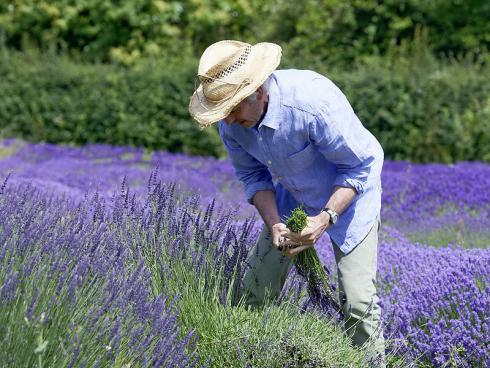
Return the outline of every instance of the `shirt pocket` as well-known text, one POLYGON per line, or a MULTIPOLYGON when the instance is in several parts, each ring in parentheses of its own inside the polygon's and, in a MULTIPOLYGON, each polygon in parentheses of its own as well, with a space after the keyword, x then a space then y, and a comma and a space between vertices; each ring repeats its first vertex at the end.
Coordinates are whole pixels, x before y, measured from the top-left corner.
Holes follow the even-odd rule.
POLYGON ((303 171, 309 167, 314 161, 316 153, 315 147, 311 144, 309 144, 301 150, 286 157, 285 161, 287 166, 291 173, 298 173, 303 171))

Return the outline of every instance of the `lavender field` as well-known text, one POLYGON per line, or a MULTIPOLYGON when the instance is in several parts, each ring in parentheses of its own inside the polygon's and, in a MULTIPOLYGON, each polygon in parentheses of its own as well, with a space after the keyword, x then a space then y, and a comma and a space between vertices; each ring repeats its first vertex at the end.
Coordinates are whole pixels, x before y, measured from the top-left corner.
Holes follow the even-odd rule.
MULTIPOLYGON (((307 363, 300 364, 290 348, 279 350, 248 338, 242 338, 218 349, 205 344, 204 322, 197 320, 191 306, 200 305, 199 311, 215 308, 205 318, 240 319, 227 299, 236 289, 236 283, 243 271, 246 252, 258 235, 261 223, 253 208, 248 203, 228 161, 159 152, 149 153, 137 148, 91 145, 80 148, 26 143, 16 140, 3 140, 0 144, 0 336, 6 348, 0 354, 0 366, 217 366, 232 366, 230 355, 239 366, 271 366, 268 359, 283 359, 280 366, 323 367, 312 353, 307 363), (208 304, 195 295, 209 291, 218 304, 208 304), (32 353, 20 355, 14 351, 22 346, 32 353), (176 259, 186 261, 189 268, 178 266, 176 259), (215 348, 217 355, 202 356, 215 348), (182 301, 197 298, 191 305, 182 301), (219 269, 216 277, 206 277, 219 269)), ((490 164, 472 163, 416 165, 405 162, 386 162, 382 176, 383 200, 378 282, 384 317, 385 336, 393 356, 404 360, 401 366, 440 367, 490 367, 490 164)), ((300 332, 289 331, 283 313, 291 304, 284 302, 282 308, 264 311, 262 327, 248 326, 252 332, 256 328, 266 335, 265 326, 273 325, 286 334, 275 337, 295 342, 294 349, 302 346, 300 332)), ((370 366, 339 340, 331 362, 351 361, 330 366, 370 366)), ((318 244, 319 253, 335 280, 333 254, 328 238, 318 244)), ((309 312, 300 314, 298 323, 313 326, 312 318, 318 318, 313 307, 305 307, 309 312)), ((293 271, 287 284, 299 295, 301 285, 293 271)))

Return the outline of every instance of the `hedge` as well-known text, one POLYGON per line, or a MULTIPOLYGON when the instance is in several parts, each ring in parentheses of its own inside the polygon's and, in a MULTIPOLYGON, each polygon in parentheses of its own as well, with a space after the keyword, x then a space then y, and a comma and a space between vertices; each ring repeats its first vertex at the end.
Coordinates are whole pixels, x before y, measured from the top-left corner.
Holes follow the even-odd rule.
POLYGON ((272 0, 267 1, 249 0, 138 0, 53 0, 49 1, 29 0, 0 1, 0 44, 19 49, 30 44, 45 50, 64 50, 79 54, 86 60, 117 60, 124 63, 131 63, 140 58, 150 55, 179 55, 183 48, 191 48, 197 57, 212 42, 222 39, 241 39, 251 41, 273 41, 292 48, 295 53, 312 54, 330 62, 349 62, 375 53, 384 54, 390 47, 412 39, 417 28, 425 28, 434 54, 456 54, 477 53, 490 48, 490 2, 483 0, 383 0, 272 0))
POLYGON ((67 58, 33 53, 5 53, 0 61, 0 135, 21 137, 31 141, 81 144, 102 142, 117 145, 144 146, 149 149, 164 149, 173 152, 220 156, 224 151, 216 129, 201 131, 188 115, 188 100, 194 89, 194 74, 197 67, 196 61, 147 60, 130 69, 119 65, 75 63, 67 58))
MULTIPOLYGON (((146 60, 131 67, 109 64, 88 64, 74 61, 62 56, 53 56, 34 53, 14 53, 4 51, 0 64, 0 137, 14 136, 33 141, 80 144, 102 142, 117 145, 131 145, 172 151, 221 157, 225 154, 215 127, 200 131, 188 114, 188 102, 194 88, 197 59, 187 56, 180 59, 146 60)), ((354 67, 331 67, 285 56, 281 67, 312 68, 328 76, 340 86, 363 122, 379 139, 385 151, 386 158, 419 162, 452 162, 464 160, 490 161, 490 66, 469 59, 440 61, 435 59, 428 51, 411 49, 400 55, 373 58, 354 67)))
POLYGON ((490 65, 480 64, 471 59, 438 61, 426 50, 412 50, 410 57, 401 56, 377 58, 354 69, 324 71, 343 89, 361 120, 379 139, 388 158, 398 160, 409 160, 417 162, 441 162, 448 163, 467 160, 478 160, 490 162, 490 65))

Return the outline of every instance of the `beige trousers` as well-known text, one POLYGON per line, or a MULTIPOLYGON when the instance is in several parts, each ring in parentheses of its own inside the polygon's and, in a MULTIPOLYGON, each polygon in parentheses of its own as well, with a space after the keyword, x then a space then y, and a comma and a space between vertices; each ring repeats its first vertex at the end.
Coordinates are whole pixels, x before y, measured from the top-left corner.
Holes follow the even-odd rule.
MULTIPOLYGON (((343 309, 345 318, 344 329, 355 345, 360 346, 370 342, 370 348, 384 360, 384 342, 383 333, 380 322, 380 309, 375 285, 377 265, 377 251, 379 220, 362 242, 355 247, 349 254, 343 254, 337 246, 333 245, 337 267, 340 298, 343 302, 343 309)), ((279 296, 292 263, 291 259, 285 256, 273 247, 271 236, 266 226, 264 226, 258 241, 249 253, 247 261, 250 267, 246 272, 243 279, 243 288, 246 304, 253 306, 260 306, 268 294, 273 299, 279 296)), ((379 366, 384 366, 383 362, 379 366)))

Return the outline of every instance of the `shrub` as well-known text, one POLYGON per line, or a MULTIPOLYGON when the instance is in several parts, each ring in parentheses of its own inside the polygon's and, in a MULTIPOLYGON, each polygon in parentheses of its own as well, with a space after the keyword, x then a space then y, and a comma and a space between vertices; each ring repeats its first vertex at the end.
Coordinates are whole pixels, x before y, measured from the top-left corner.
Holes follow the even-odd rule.
MULTIPOLYGON (((367 348, 353 348, 337 323, 317 310, 307 313, 299 304, 301 295, 308 301, 300 283, 292 283, 293 287, 281 300, 275 301, 268 300, 262 307, 254 308, 244 306, 239 289, 243 273, 250 267, 246 260, 248 250, 258 237, 258 229, 251 217, 239 220, 234 217, 236 213, 223 210, 222 203, 212 202, 202 211, 198 195, 184 197, 175 186, 156 181, 153 176, 149 181, 151 204, 142 216, 145 231, 131 230, 135 234, 146 234, 145 238, 135 247, 143 252, 148 268, 152 270, 151 278, 156 294, 161 294, 161 287, 172 296, 178 296, 180 309, 179 318, 181 328, 185 331, 192 329, 198 338, 195 345, 197 355, 201 357, 202 366, 209 361, 211 367, 367 367, 367 348)), ((128 219, 129 229, 135 229, 142 221, 128 219)))
POLYGON ((179 326, 176 298, 168 299, 164 291, 158 295, 153 295, 149 281, 150 270, 146 269, 144 259, 128 249, 129 236, 118 228, 117 223, 106 218, 99 198, 96 194, 91 203, 88 199, 78 206, 53 194, 40 191, 31 186, 11 187, 3 183, 0 199, 0 328, 2 347, 0 354, 0 367, 72 367, 157 366, 190 367, 198 360, 191 340, 196 340, 191 331, 183 331, 179 326))
POLYGON ((198 195, 184 196, 174 184, 165 184, 157 180, 154 171, 148 181, 148 195, 145 201, 135 200, 123 181, 118 195, 107 206, 97 193, 77 204, 31 186, 11 186, 1 177, 0 214, 3 221, 0 226, 0 338, 4 344, 0 356, 0 366, 99 367, 241 367, 245 366, 270 367, 300 366, 331 367, 364 367, 365 350, 352 347, 338 325, 317 314, 300 312, 298 304, 285 303, 252 310, 241 305, 231 306, 232 295, 246 265, 245 259, 247 247, 257 235, 250 218, 241 224, 235 221, 233 213, 225 212, 210 204, 204 212, 200 207, 198 195))
POLYGON ((56 143, 64 142, 78 144, 103 142, 115 145, 145 146, 150 149, 163 149, 174 152, 184 152, 192 154, 220 155, 223 151, 217 129, 211 129, 201 132, 189 116, 187 108, 189 97, 193 92, 196 66, 194 59, 168 60, 147 60, 130 69, 116 65, 75 63, 66 58, 32 53, 21 54, 7 53, 0 64, 0 135, 21 137, 33 141, 42 141, 56 143))
POLYGON ((165 54, 179 55, 183 48, 190 48, 199 55, 208 44, 220 39, 271 40, 293 47, 295 53, 305 53, 321 59, 345 63, 376 53, 383 54, 393 45, 412 39, 415 29, 421 26, 428 29, 434 52, 438 54, 463 54, 469 52, 480 52, 490 46, 489 40, 490 28, 488 20, 489 4, 485 1, 435 0, 431 1, 411 0, 305 0, 300 2, 292 0, 261 1, 253 0, 181 0, 177 1, 145 0, 136 1, 124 0, 73 1, 65 0, 42 1, 36 0, 8 0, 0 3, 0 42, 19 50, 28 43, 44 50, 66 50, 89 60, 115 60, 125 63, 132 63, 144 56, 165 54))
POLYGON ((312 65, 320 72, 328 76, 338 84, 346 95, 364 125, 378 138, 384 149, 386 158, 398 160, 409 160, 417 162, 443 162, 447 163, 464 160, 477 160, 490 161, 490 70, 490 66, 468 58, 460 60, 453 59, 437 60, 422 42, 409 47, 396 49, 387 57, 374 57, 354 67, 335 66, 330 68, 321 64, 312 65))
MULTIPOLYGON (((188 113, 189 97, 194 90, 197 59, 186 53, 177 59, 145 59, 130 67, 111 64, 89 64, 72 61, 62 56, 52 56, 34 53, 5 53, 0 66, 0 136, 9 137, 14 136, 33 141, 80 144, 91 143, 142 146, 147 148, 221 157, 225 154, 215 125, 201 132, 188 113)), ((424 44, 414 47, 394 49, 387 57, 373 57, 350 67, 340 66, 331 67, 320 62, 292 57, 286 51, 281 68, 292 67, 314 69, 335 81, 345 93, 363 123, 380 141, 385 151, 385 158, 421 162, 452 162, 464 160, 490 161, 490 74, 490 65, 470 58, 437 60, 424 44)))

